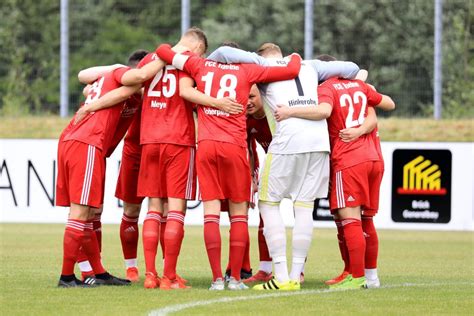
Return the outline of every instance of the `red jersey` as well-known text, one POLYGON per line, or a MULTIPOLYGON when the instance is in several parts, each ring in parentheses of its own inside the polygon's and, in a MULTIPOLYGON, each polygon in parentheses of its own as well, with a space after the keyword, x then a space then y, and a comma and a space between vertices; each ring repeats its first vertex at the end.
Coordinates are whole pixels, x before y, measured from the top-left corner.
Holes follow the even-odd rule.
POLYGON ((376 150, 379 157, 379 160, 384 161, 381 148, 380 139, 378 130, 378 126, 376 126, 372 132, 370 134, 374 142, 376 150))
POLYGON ((339 136, 339 131, 342 129, 361 126, 367 116, 367 106, 375 106, 381 102, 382 96, 360 80, 350 80, 335 78, 331 78, 318 87, 318 95, 319 103, 328 103, 333 106, 331 116, 327 119, 331 148, 331 166, 334 172, 353 166, 366 161, 373 161, 380 160, 373 138, 370 134, 364 135, 353 141, 349 142, 343 142, 339 136))
POLYGON ((256 119, 251 116, 247 116, 247 135, 249 140, 254 139, 260 144, 266 153, 270 144, 272 140, 272 134, 269 127, 266 117, 260 119, 256 119))
MULTIPOLYGON (((122 103, 96 112, 90 113, 81 121, 75 125, 70 125, 65 129, 69 129, 63 136, 64 141, 75 140, 95 146, 106 153, 113 142, 114 135, 123 111, 127 107, 126 102, 122 103)), ((106 93, 122 86, 121 82, 121 78, 124 73, 128 71, 129 67, 121 67, 110 72, 99 78, 93 83, 85 102, 83 106, 86 106, 92 102, 106 94, 106 93)))
POLYGON ((254 64, 223 64, 202 58, 195 55, 189 56, 178 54, 172 51, 170 45, 161 45, 156 51, 159 57, 166 62, 174 65, 190 74, 194 78, 198 90, 210 96, 218 98, 229 97, 236 99, 243 107, 243 113, 232 115, 212 107, 198 106, 198 120, 199 124, 198 141, 209 140, 232 143, 242 147, 247 147, 246 118, 246 108, 249 94, 252 84, 260 82, 268 82, 293 79, 299 71, 301 59, 293 57, 286 67, 265 67, 254 64))
MULTIPOLYGON (((188 75, 172 66, 168 65, 151 79, 144 83, 144 91, 141 124, 141 144, 158 143, 165 143, 189 146, 195 146, 195 129, 192 104, 180 97, 179 92, 179 80, 183 77, 188 77, 188 75)), ((138 65, 138 69, 159 58, 155 53, 150 53, 144 57, 138 65)))
POLYGON ((139 124, 138 127, 136 121, 140 122, 139 118, 136 118, 140 115, 140 111, 142 100, 141 94, 134 94, 127 100, 122 112, 114 134, 112 142, 108 149, 106 153, 106 157, 110 157, 115 149, 123 138, 127 134, 126 140, 128 136, 132 131, 132 137, 138 138, 135 143, 139 144, 139 124))

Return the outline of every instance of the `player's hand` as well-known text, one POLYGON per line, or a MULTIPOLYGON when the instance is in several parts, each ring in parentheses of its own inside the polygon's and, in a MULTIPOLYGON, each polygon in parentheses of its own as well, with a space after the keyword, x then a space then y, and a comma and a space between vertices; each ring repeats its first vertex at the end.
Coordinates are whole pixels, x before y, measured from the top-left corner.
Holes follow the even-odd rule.
POLYGON ((283 105, 278 104, 274 114, 276 121, 279 122, 283 120, 287 119, 291 117, 291 110, 289 106, 283 105))
POLYGON ((362 129, 358 128, 348 128, 340 130, 339 135, 339 136, 343 142, 350 142, 355 140, 361 136, 362 134, 362 129))
POLYGON ((225 97, 216 100, 215 107, 221 110, 230 114, 239 114, 244 111, 243 110, 243 106, 234 99, 229 97, 225 97))
POLYGON ((72 124, 76 125, 77 124, 85 118, 88 114, 88 112, 86 111, 84 106, 81 106, 76 113, 75 117, 74 118, 74 123, 72 124))

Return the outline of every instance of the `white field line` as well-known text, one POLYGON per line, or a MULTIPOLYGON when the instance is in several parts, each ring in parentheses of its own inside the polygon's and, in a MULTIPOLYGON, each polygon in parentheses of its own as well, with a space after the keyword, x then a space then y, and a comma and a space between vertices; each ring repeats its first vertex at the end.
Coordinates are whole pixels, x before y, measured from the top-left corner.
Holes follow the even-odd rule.
MULTIPOLYGON (((320 289, 316 289, 314 290, 307 290, 283 292, 274 292, 266 294, 229 297, 225 297, 217 299, 194 301, 187 303, 168 306, 150 311, 147 315, 152 316, 163 316, 178 312, 183 310, 201 306, 231 302, 263 299, 275 297, 284 297, 304 295, 312 295, 332 293, 337 292, 341 292, 340 290, 320 289)), ((433 287, 455 285, 474 285, 472 282, 449 282, 445 283, 424 283, 420 284, 412 283, 408 283, 389 285, 381 286, 380 289, 385 289, 407 287, 433 287)))

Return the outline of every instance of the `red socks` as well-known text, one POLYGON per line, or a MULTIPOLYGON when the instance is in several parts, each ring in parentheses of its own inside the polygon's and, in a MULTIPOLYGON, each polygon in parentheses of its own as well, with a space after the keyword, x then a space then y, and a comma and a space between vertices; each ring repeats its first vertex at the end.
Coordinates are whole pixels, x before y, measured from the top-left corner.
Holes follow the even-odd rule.
POLYGON ((176 272, 177 260, 179 255, 182 242, 184 235, 184 220, 185 216, 184 212, 176 211, 169 211, 166 222, 166 231, 162 226, 161 231, 165 230, 164 234, 164 243, 165 247, 161 246, 165 252, 164 269, 163 275, 167 277, 168 279, 173 280, 176 278, 176 272))
POLYGON ((125 260, 130 259, 137 259, 137 250, 139 235, 138 221, 139 217, 131 217, 124 214, 121 221, 120 230, 120 237, 124 258, 125 260))
POLYGON ((344 271, 351 273, 350 267, 350 264, 349 255, 345 239, 344 238, 344 230, 342 225, 341 220, 336 220, 335 218, 335 222, 337 229, 337 236, 339 248, 342 260, 344 261, 344 271))
POLYGON ((107 272, 102 265, 101 261, 99 244, 97 239, 97 235, 93 232, 93 222, 88 221, 85 226, 83 242, 82 243, 82 250, 86 255, 89 262, 92 267, 95 274, 101 274, 107 272))
POLYGON ((244 254, 242 265, 242 270, 249 272, 251 271, 250 254, 250 238, 248 230, 247 231, 247 241, 245 249, 244 254))
POLYGON ((373 269, 377 268, 378 246, 379 248, 378 238, 376 230, 373 221, 373 217, 368 217, 362 216, 362 226, 365 238, 366 243, 365 262, 365 269, 373 269))
POLYGON ((148 211, 143 226, 143 232, 142 230, 143 238, 143 242, 144 254, 145 260, 146 272, 150 272, 157 276, 155 261, 157 250, 158 243, 160 238, 160 229, 161 213, 153 211, 148 211))
POLYGON ((62 275, 74 275, 74 267, 77 260, 79 249, 82 243, 84 237, 85 221, 70 219, 68 219, 65 230, 64 234, 63 245, 63 256, 62 275))
POLYGON ((364 276, 365 260, 365 251, 366 245, 361 223, 361 221, 357 219, 353 218, 348 218, 341 220, 344 232, 344 236, 346 243, 349 255, 350 264, 352 277, 357 278, 364 276))
POLYGON ((268 247, 263 233, 264 225, 262 218, 260 214, 260 219, 258 233, 259 256, 259 261, 272 261, 272 259, 269 253, 268 247))
POLYGON ((101 218, 101 214, 97 214, 93 219, 92 223, 93 225, 93 230, 96 235, 97 243, 98 241, 99 252, 101 252, 102 246, 102 232, 101 227, 102 229, 101 218))
POLYGON ((166 216, 162 216, 161 222, 160 239, 160 245, 162 252, 162 257, 164 260, 165 256, 165 243, 164 239, 166 228, 167 222, 167 218, 166 216))
POLYGON ((231 228, 230 231, 230 248, 231 276, 235 278, 236 280, 240 280, 240 273, 242 266, 244 256, 248 241, 248 221, 246 215, 236 215, 230 217, 231 228))
POLYGON ((221 259, 221 238, 219 226, 220 215, 204 215, 204 239, 208 256, 209 261, 213 275, 213 282, 218 278, 222 278, 221 259))

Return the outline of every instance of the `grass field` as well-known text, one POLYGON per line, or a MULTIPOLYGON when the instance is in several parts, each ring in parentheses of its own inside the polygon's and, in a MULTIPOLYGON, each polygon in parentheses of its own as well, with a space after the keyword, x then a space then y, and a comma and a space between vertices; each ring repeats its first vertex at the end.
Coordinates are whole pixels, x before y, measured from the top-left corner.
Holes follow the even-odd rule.
MULTIPOLYGON (((142 282, 125 288, 65 289, 56 288, 61 265, 63 225, 43 224, 0 224, 0 315, 57 314, 80 315, 145 315, 154 310, 158 316, 174 311, 178 314, 255 315, 340 315, 344 314, 385 315, 472 315, 474 308, 474 269, 473 232, 423 232, 386 230, 378 233, 381 241, 379 272, 382 284, 381 289, 338 292, 331 292, 323 285, 323 281, 338 274, 341 268, 334 229, 316 229, 310 254, 306 268, 306 281, 301 292, 267 293, 248 291, 235 293, 227 291, 217 293, 207 291, 211 275, 203 242, 202 227, 186 227, 186 233, 179 265, 179 273, 190 281, 193 289, 167 292, 143 289, 142 282)), ((124 275, 117 225, 104 225, 103 231, 104 241, 103 261, 110 272, 120 276, 124 275)), ((252 229, 251 255, 253 266, 257 267, 256 229, 252 229)), ((142 251, 140 246, 140 271, 143 271, 142 251)), ((227 228, 222 228, 222 237, 226 236, 227 228)), ((224 250, 223 259, 228 255, 224 250)))
MULTIPOLYGON (((431 142, 435 141, 470 142, 474 141, 474 120, 465 119, 463 120, 442 120, 438 121, 431 119, 421 119, 391 118, 387 119, 379 118, 379 125, 380 134, 383 141, 426 141, 431 142)), ((49 116, 38 116, 10 117, 0 116, 0 138, 58 138, 61 132, 68 123, 70 118, 64 119, 53 115, 49 116)))

